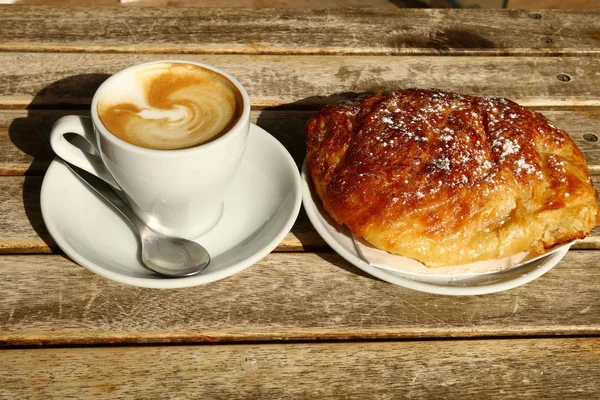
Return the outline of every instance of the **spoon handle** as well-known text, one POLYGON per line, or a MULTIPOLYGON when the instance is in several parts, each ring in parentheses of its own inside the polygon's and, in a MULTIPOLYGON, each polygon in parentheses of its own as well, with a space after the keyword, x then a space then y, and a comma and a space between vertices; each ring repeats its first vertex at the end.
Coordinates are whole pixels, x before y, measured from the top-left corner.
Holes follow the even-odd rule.
POLYGON ((103 180, 88 172, 72 164, 65 160, 61 160, 76 176, 82 180, 91 188, 115 208, 141 233, 146 229, 146 225, 133 211, 128 203, 124 200, 125 196, 123 192, 112 187, 103 180))
MULTIPOLYGON (((111 186, 101 179, 83 169, 78 167, 59 157, 64 164, 78 177, 116 209, 124 216, 140 234, 146 232, 147 226, 133 211, 125 199, 123 191, 111 186)), ((44 124, 36 126, 38 132, 48 145, 50 145, 50 139, 49 137, 50 127, 44 124)))

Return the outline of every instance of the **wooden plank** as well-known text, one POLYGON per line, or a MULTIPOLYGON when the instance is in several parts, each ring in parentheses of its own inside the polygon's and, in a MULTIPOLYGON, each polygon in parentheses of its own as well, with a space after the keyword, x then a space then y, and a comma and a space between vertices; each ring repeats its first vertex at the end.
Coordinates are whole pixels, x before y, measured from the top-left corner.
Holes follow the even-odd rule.
MULTIPOLYGON (((72 114, 81 115, 90 115, 86 110, 0 110, 0 175, 33 175, 42 174, 46 169, 53 156, 51 150, 40 137, 39 130, 47 132, 59 116, 72 114)), ((588 108, 576 110, 541 110, 540 112, 569 133, 575 142, 585 155, 591 171, 595 174, 600 172, 600 108, 588 108)), ((279 140, 290 152, 300 167, 305 156, 305 124, 315 111, 264 109, 252 111, 251 121, 264 128, 279 140)))
POLYGON ((273 253, 250 268, 224 280, 194 288, 167 290, 144 289, 122 285, 97 276, 61 256, 0 256, 0 344, 6 346, 51 344, 64 345, 113 343, 148 343, 341 339, 349 340, 360 339, 561 335, 600 334, 600 308, 597 301, 600 276, 597 252, 573 250, 551 271, 529 284, 504 292, 482 296, 447 297, 413 291, 383 282, 366 275, 333 253, 273 253))
POLYGON ((0 179, 0 220, 2 221, 0 233, 0 253, 47 253, 59 250, 47 231, 41 214, 40 195, 42 181, 41 177, 15 178, 0 179))
POLYGON ((48 7, 32 6, 4 6, 0 18, 0 51, 165 53, 184 54, 200 53, 273 54, 326 54, 515 55, 594 55, 599 53, 600 13, 596 10, 527 11, 512 10, 368 9, 303 10, 269 9, 262 10, 178 8, 48 7))
MULTIPOLYGON (((204 0, 200 2, 193 0, 8 0, 7 3, 11 2, 23 5, 54 5, 87 6, 101 5, 106 6, 121 6, 204 7, 231 8, 229 7, 262 9, 269 8, 306 8, 315 9, 340 8, 340 0, 204 0)), ((451 0, 427 0, 419 2, 408 0, 345 0, 342 6, 354 8, 425 8, 429 6, 433 8, 452 8, 451 0)), ((600 0, 572 0, 566 3, 562 0, 509 0, 507 9, 528 9, 532 10, 545 9, 595 9, 600 8, 600 0)), ((482 8, 500 8, 500 1, 488 0, 470 1, 482 8)), ((469 5, 469 0, 461 3, 469 5)))
MULTIPOLYGON (((89 115, 89 112, 81 110, 0 110, 0 175, 38 175, 44 172, 54 155, 38 132, 48 132, 53 123, 61 116, 70 114, 89 115)), ((570 110, 548 109, 539 111, 569 133, 577 145, 584 153, 592 173, 600 173, 600 107, 570 110)), ((251 121, 264 128, 279 140, 289 150, 299 167, 302 163, 305 155, 305 124, 315 111, 265 109, 252 111, 251 121)))
MULTIPOLYGON (((60 252, 46 228, 42 218, 40 206, 40 194, 42 178, 37 176, 28 176, 26 177, 0 177, 0 218, 2 222, 2 228, 0 232, 0 254, 44 253, 60 252)), ((328 246, 314 229, 303 209, 292 229, 279 244, 274 251, 304 251, 327 250, 328 246)), ((572 248, 579 249, 600 249, 600 225, 591 231, 590 236, 575 244, 572 248)), ((600 175, 593 175, 595 187, 600 189, 600 175)))
MULTIPOLYGON (((42 177, 36 176, 29 176, 25 177, 0 177, 0 241, 0 254, 43 253, 61 252, 46 229, 42 216, 40 205, 40 196, 42 181, 42 177)), ((298 251, 326 249, 326 244, 313 228, 303 209, 292 229, 274 251, 298 251)))
POLYGON ((513 9, 564 9, 596 9, 600 8, 600 0, 572 0, 568 2, 564 2, 563 0, 508 0, 508 8, 513 9))
MULTIPOLYGON (((200 2, 195 0, 7 0, 22 5, 50 5, 57 6, 61 5, 76 6, 129 6, 133 7, 137 6, 150 7, 191 7, 214 8, 252 8, 256 9, 275 8, 308 8, 313 9, 336 8, 340 8, 340 0, 204 0, 200 2)), ((414 3, 409 0, 344 0, 343 7, 360 8, 386 7, 388 8, 409 7, 414 3)), ((590 2, 594 0, 582 0, 590 2)), ((572 7, 575 8, 584 8, 582 7, 572 7)), ((438 0, 442 2, 445 0, 438 0)))
MULTIPOLYGON (((313 107, 354 97, 357 93, 415 87, 431 87, 478 95, 506 97, 528 106, 600 106, 600 71, 597 67, 597 60, 591 57, 545 58, 519 57, 458 57, 314 56, 186 55, 181 58, 205 62, 220 67, 238 78, 248 90, 254 108, 275 107, 300 108, 313 107), (560 75, 569 76, 569 82, 558 80, 560 75)), ((109 75, 130 65, 153 60, 164 59, 167 55, 145 54, 50 53, 0 53, 0 65, 4 66, 0 80, 0 108, 46 108, 52 106, 78 105, 83 108, 89 104, 96 89, 109 75)))
MULTIPOLYGON (((42 179, 38 176, 43 174, 53 157, 53 153, 38 132, 38 127, 47 130, 58 117, 67 114, 87 114, 81 111, 53 110, 8 111, 0 111, 0 175, 28 175, 23 178, 13 177, 9 179, 0 178, 0 217, 3 221, 0 231, 0 253, 50 253, 59 250, 48 233, 42 219, 39 201, 42 179)), ((304 125, 313 112, 255 111, 252 115, 252 120, 272 133, 290 152, 300 167, 305 153, 304 125)), ((305 214, 302 210, 300 216, 292 230, 277 247, 275 251, 296 251, 322 249, 327 247, 312 227, 305 214)))
POLYGON ((216 399, 278 398, 316 398, 323 399, 356 398, 366 399, 399 398, 450 398, 473 399, 501 397, 505 399, 596 399, 600 391, 600 338, 558 338, 548 339, 351 343, 293 344, 221 346, 190 346, 8 350, 2 352, 3 362, 0 368, 0 396, 7 398, 187 398, 191 392, 194 397, 216 399))
MULTIPOLYGON (((70 114, 79 115, 89 115, 89 111, 77 110, 0 110, 0 175, 39 175, 44 173, 55 154, 41 136, 40 132, 47 134, 53 124, 59 117, 70 114)), ((283 111, 257 110, 251 112, 251 121, 267 130, 283 144, 293 156, 299 166, 301 166, 305 155, 305 139, 304 126, 314 111, 283 111)), ((586 121, 595 119, 596 115, 592 113, 586 121)), ((589 146, 591 153, 597 146, 600 151, 600 145, 596 146, 589 146)), ((597 114, 599 128, 600 126, 600 108, 597 114)), ((597 161, 600 166, 600 153, 597 161)))
MULTIPOLYGON (((588 109, 586 110, 558 111, 559 110, 538 110, 544 115, 558 126, 568 132, 578 147, 584 154, 589 167, 592 174, 600 174, 600 109, 588 109)), ((600 188, 600 185, 595 186, 600 188)))
MULTIPOLYGON (((58 250, 46 230, 41 217, 39 198, 42 179, 38 176, 44 173, 52 157, 52 153, 36 131, 36 127, 42 125, 47 129, 55 119, 62 115, 75 112, 66 110, 20 110, 8 111, 0 111, 0 175, 28 175, 24 177, 0 177, 0 213, 4 223, 0 232, 0 253, 49 253, 58 250)), ((596 139, 600 131, 600 110, 596 109, 570 111, 544 110, 544 114, 568 131, 586 156, 594 177, 596 187, 600 189, 600 141, 595 142, 584 139, 585 135, 595 135, 596 139)), ((252 120, 269 131, 281 142, 285 145, 300 166, 304 157, 304 126, 313 111, 289 111, 264 110, 252 112, 252 120)), ((276 251, 322 250, 327 248, 324 242, 314 230, 303 210, 292 230, 277 247, 276 251)), ((600 248, 600 227, 595 229, 590 237, 577 244, 576 248, 600 248)))

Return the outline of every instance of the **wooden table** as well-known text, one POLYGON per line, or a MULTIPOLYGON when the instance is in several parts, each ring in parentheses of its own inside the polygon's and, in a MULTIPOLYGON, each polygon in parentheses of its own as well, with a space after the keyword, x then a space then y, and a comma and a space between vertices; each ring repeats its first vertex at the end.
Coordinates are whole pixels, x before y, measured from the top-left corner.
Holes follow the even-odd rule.
POLYGON ((517 398, 594 399, 600 395, 600 229, 575 247, 552 271, 527 285, 503 293, 469 297, 447 297, 408 290, 369 277, 327 248, 302 211, 294 228, 274 252, 242 273, 209 285, 179 290, 153 290, 126 286, 98 277, 64 257, 45 230, 39 207, 40 185, 52 155, 35 130, 64 114, 87 113, 93 91, 110 74, 132 64, 155 59, 182 58, 207 62, 234 74, 246 87, 253 102, 252 120, 279 138, 300 165, 304 155, 304 123, 316 108, 358 92, 413 87, 434 87, 472 94, 507 97, 538 110, 567 130, 587 157, 597 186, 600 172, 600 12, 455 10, 278 10, 102 8, 3 6, 0 10, 0 275, 0 398, 122 398, 348 398, 517 398))

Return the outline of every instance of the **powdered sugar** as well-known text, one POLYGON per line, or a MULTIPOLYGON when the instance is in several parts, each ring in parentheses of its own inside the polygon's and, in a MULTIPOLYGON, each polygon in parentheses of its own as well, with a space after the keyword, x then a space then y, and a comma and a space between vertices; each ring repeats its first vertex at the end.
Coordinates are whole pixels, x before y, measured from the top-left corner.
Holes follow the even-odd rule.
POLYGON ((517 160, 515 172, 518 174, 526 173, 527 174, 531 174, 535 172, 536 168, 532 165, 528 163, 522 158, 521 158, 517 160))
POLYGON ((445 158, 438 159, 433 162, 433 165, 437 168, 441 170, 449 171, 451 163, 449 158, 447 157, 443 157, 445 158))
POLYGON ((501 153, 499 157, 501 162, 504 161, 507 156, 518 153, 520 149, 520 145, 513 141, 501 136, 497 138, 492 142, 492 147, 494 147, 501 150, 501 153))
POLYGON ((394 121, 388 116, 384 116, 386 117, 382 117, 381 120, 384 123, 389 125, 393 125, 394 123, 394 121))
MULTIPOLYGON (((507 100, 474 98, 436 90, 425 92, 426 98, 419 94, 416 100, 406 100, 402 97, 392 97, 382 101, 366 117, 375 123, 369 125, 367 134, 372 135, 370 151, 364 154, 381 161, 400 165, 403 170, 398 172, 399 180, 395 181, 403 188, 394 202, 409 203, 448 190, 477 187, 482 195, 494 191, 499 177, 506 176, 507 171, 520 177, 533 176, 540 178, 544 177, 534 153, 535 147, 527 141, 532 139, 526 124, 522 124, 520 118, 526 116, 516 104, 507 100), (405 179, 407 174, 418 179, 405 179)), ((554 126, 544 125, 546 130, 554 126)))

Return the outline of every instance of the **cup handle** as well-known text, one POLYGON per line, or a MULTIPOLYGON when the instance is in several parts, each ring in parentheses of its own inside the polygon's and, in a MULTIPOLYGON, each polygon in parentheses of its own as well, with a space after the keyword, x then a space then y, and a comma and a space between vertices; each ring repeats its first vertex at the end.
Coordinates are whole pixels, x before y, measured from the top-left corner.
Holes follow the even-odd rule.
POLYGON ((98 156, 84 151, 67 140, 64 135, 68 133, 78 134, 82 137, 99 153, 96 143, 94 129, 91 118, 83 116, 68 115, 58 119, 52 128, 50 135, 50 143, 53 150, 60 158, 85 170, 102 179, 116 189, 121 190, 119 186, 98 156))

